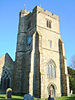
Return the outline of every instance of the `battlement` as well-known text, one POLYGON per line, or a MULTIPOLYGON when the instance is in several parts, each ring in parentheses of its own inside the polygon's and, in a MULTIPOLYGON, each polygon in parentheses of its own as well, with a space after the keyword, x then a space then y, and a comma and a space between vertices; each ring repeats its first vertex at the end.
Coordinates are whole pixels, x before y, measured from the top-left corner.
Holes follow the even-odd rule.
POLYGON ((34 12, 38 11, 39 13, 43 13, 49 16, 58 20, 59 20, 59 16, 56 15, 51 13, 50 11, 46 10, 45 10, 42 8, 38 6, 37 6, 33 9, 33 13, 34 12))
POLYGON ((21 10, 19 14, 20 14, 21 17, 25 17, 24 16, 29 14, 30 13, 32 12, 26 10, 26 9, 23 10, 21 10))
POLYGON ((38 6, 37 6, 31 11, 33 12, 28 11, 25 9, 20 11, 22 17, 23 16, 28 15, 30 13, 35 13, 36 12, 45 14, 57 20, 59 20, 59 16, 58 16, 54 14, 53 14, 47 10, 42 10, 44 9, 38 6))

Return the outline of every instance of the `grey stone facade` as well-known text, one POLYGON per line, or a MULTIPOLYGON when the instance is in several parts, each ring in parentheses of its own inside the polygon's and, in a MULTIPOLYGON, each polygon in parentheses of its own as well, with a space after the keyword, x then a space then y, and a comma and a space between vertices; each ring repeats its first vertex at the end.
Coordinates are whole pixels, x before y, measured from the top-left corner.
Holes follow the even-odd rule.
POLYGON ((50 93, 51 95, 52 96, 56 96, 58 97, 64 95, 69 95, 69 85, 67 69, 65 53, 64 52, 64 44, 61 40, 61 38, 59 28, 59 17, 56 15, 46 10, 45 11, 41 8, 38 6, 37 6, 31 11, 33 12, 26 11, 25 9, 20 11, 19 18, 19 24, 17 41, 16 56, 15 64, 14 79, 14 93, 29 93, 32 95, 37 96, 35 97, 47 98, 50 93), (50 69, 51 71, 50 73, 49 71, 50 69), (62 44, 62 49, 61 47, 62 44), (52 63, 53 65, 50 64, 52 63), (49 70, 48 69, 49 67, 49 70))
POLYGON ((0 66, 1 70, 0 75, 1 76, 0 79, 1 80, 2 75, 2 71, 3 67, 8 72, 9 80, 11 77, 11 83, 12 83, 10 87, 13 88, 13 92, 16 94, 31 94, 31 95, 36 97, 47 98, 50 93, 52 97, 59 97, 63 95, 69 95, 69 82, 67 68, 66 59, 65 55, 64 44, 61 39, 59 25, 59 17, 56 15, 46 10, 45 11, 41 8, 38 6, 37 6, 31 11, 33 12, 26 11, 26 9, 20 11, 19 16, 19 22, 17 40, 16 55, 15 62, 15 66, 13 61, 8 54, 7 54, 1 58, 0 59, 0 66))
POLYGON ((1 57, 0 60, 0 93, 6 93, 6 89, 9 88, 14 88, 12 87, 13 85, 13 75, 14 67, 14 63, 12 59, 7 52, 6 54, 1 57))

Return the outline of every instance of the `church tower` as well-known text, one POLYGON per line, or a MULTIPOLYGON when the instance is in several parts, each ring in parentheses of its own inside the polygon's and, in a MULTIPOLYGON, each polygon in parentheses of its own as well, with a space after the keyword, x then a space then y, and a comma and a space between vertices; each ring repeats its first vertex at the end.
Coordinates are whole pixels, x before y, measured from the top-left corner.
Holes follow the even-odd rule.
POLYGON ((52 97, 56 96, 59 97, 63 95, 69 95, 69 82, 67 70, 66 59, 65 55, 64 44, 61 39, 59 27, 59 17, 56 15, 46 10, 45 11, 41 8, 38 6, 37 6, 31 11, 33 12, 26 11, 26 9, 20 11, 19 18, 19 23, 17 39, 16 57, 15 62, 14 78, 14 82, 13 87, 14 93, 30 93, 30 94, 35 96, 36 97, 47 98, 50 93, 52 97))

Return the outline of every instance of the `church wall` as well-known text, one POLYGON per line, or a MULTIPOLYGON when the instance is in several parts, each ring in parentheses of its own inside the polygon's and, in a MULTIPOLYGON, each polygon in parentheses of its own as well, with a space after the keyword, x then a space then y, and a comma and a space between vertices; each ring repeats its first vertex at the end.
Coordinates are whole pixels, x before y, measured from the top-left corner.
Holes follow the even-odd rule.
MULTIPOLYGON (((34 96, 44 98, 44 97, 47 98, 49 94, 48 93, 48 88, 50 84, 54 85, 56 95, 54 96, 58 96, 58 97, 62 95, 61 88, 62 88, 61 83, 61 72, 62 70, 60 69, 61 65, 59 49, 59 39, 61 39, 59 27, 59 18, 57 15, 53 14, 50 12, 46 10, 45 11, 41 8, 37 6, 33 9, 32 13, 25 10, 23 10, 20 12, 19 21, 18 35, 17 40, 16 57, 15 65, 14 76, 14 92, 19 93, 29 93, 34 96), (53 79, 47 78, 47 66, 48 62, 52 59, 55 63, 56 67, 56 78, 53 79), (27 39, 28 37, 32 37, 32 39, 30 45, 27 44, 27 39), (47 27, 47 22, 48 20, 51 24, 51 27, 47 27), (50 44, 51 42, 51 46, 50 44)), ((65 56, 65 53, 64 54, 65 56)))
POLYGON ((36 14, 34 13, 30 13, 25 10, 21 10, 20 14, 19 15, 19 20, 18 33, 17 40, 16 55, 15 63, 14 78, 14 82, 13 86, 14 90, 14 93, 21 93, 19 94, 24 93, 28 93, 30 92, 29 87, 30 89, 29 84, 31 85, 33 85, 33 83, 31 84, 30 81, 34 79, 30 79, 34 77, 30 77, 33 75, 30 73, 31 67, 30 68, 31 64, 31 53, 32 49, 31 47, 33 46, 29 46, 27 43, 27 38, 32 35, 35 31, 35 18, 36 14), (29 29, 28 27, 30 22, 30 24, 31 24, 29 29))
POLYGON ((0 60, 0 81, 1 81, 2 69, 4 65, 5 61, 5 55, 1 57, 0 60))
MULTIPOLYGON (((52 31, 56 33, 60 33, 59 26, 59 17, 56 15, 58 18, 54 18, 52 14, 51 15, 50 17, 49 15, 44 12, 46 11, 42 12, 40 9, 40 13, 37 7, 37 26, 47 29, 52 31), (51 28, 49 29, 47 26, 47 21, 48 19, 51 23, 51 28)), ((46 31, 46 30, 45 29, 45 31, 46 31)))
POLYGON ((62 85, 62 95, 68 95, 68 97, 70 92, 69 91, 69 79, 67 70, 67 66, 65 54, 64 49, 64 43, 60 40, 59 39, 60 52, 61 66, 62 71, 61 71, 62 85))
POLYGON ((49 83, 55 84, 57 89, 56 90, 56 96, 61 96, 61 89, 60 74, 60 67, 59 52, 59 40, 61 37, 60 38, 59 24, 59 20, 57 19, 52 18, 52 15, 51 17, 42 12, 38 12, 37 10, 37 31, 39 35, 41 38, 41 43, 39 43, 40 48, 39 46, 40 49, 41 47, 40 52, 40 65, 41 81, 41 95, 42 99, 44 97, 48 97, 49 93, 48 95, 48 89, 47 89, 49 84, 51 84, 49 83), (47 76, 47 64, 51 59, 55 62, 56 66, 56 78, 54 79, 48 79, 47 76), (48 19, 49 20, 51 21, 51 28, 48 28, 46 23, 48 19), (52 46, 50 49, 50 45, 49 42, 52 41, 52 46))
POLYGON ((10 88, 8 87, 12 88, 13 80, 13 73, 14 67, 14 63, 12 59, 7 52, 6 54, 1 57, 0 60, 0 93, 5 93, 7 88, 10 88), (9 81, 8 82, 8 80, 9 80, 9 81))
MULTIPOLYGON (((60 70, 59 57, 59 53, 51 51, 43 50, 42 49, 43 53, 42 54, 43 58, 42 56, 43 62, 44 63, 40 66, 41 68, 40 69, 42 74, 42 71, 45 75, 43 76, 45 76, 44 80, 45 78, 43 85, 45 82, 45 87, 42 87, 44 89, 45 88, 45 92, 46 98, 48 96, 48 92, 47 88, 50 83, 55 84, 57 88, 56 92, 56 96, 61 96, 61 92, 60 81, 60 70), (54 61, 56 65, 56 78, 52 79, 48 79, 47 76, 47 64, 51 59, 54 60, 54 61)), ((41 91, 42 93, 44 92, 42 91, 41 91)), ((44 94, 43 95, 44 97, 44 94)))

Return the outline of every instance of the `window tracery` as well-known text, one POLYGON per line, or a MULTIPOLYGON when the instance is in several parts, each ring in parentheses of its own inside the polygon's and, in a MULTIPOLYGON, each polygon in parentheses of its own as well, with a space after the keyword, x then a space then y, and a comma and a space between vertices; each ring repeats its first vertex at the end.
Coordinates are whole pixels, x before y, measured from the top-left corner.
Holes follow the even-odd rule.
POLYGON ((1 79, 0 86, 1 89, 6 90, 6 89, 11 87, 11 76, 9 71, 6 67, 5 65, 4 67, 2 73, 1 79))
POLYGON ((53 60, 52 60, 48 63, 47 68, 47 78, 56 78, 56 66, 53 60))

